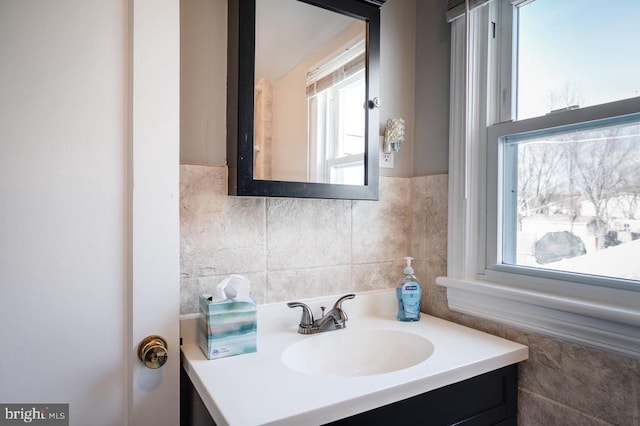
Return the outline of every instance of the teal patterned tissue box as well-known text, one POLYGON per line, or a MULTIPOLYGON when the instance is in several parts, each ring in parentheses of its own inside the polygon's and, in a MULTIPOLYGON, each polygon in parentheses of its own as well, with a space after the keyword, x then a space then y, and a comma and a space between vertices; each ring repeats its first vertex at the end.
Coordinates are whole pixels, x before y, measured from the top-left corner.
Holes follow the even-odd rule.
POLYGON ((215 359, 253 352, 257 352, 257 312, 255 302, 237 301, 232 299, 219 301, 213 301, 211 294, 202 294, 199 299, 199 309, 200 313, 198 338, 200 348, 208 359, 215 359))

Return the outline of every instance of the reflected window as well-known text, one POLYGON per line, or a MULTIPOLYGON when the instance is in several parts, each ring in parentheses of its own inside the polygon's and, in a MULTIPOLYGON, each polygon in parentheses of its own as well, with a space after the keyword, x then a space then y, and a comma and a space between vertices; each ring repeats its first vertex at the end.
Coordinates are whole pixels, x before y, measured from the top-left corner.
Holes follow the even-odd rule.
POLYGON ((341 184, 360 185, 364 184, 365 110, 366 84, 365 71, 365 40, 360 40, 329 59, 321 65, 311 68, 307 73, 307 90, 309 121, 309 180, 341 184))

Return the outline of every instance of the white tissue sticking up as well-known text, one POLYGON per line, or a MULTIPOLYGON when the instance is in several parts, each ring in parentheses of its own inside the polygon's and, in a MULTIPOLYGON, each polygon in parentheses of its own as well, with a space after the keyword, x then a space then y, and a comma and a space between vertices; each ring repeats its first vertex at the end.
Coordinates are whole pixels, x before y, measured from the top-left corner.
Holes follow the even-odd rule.
POLYGON ((246 278, 240 275, 233 274, 224 279, 221 283, 217 285, 214 297, 215 301, 219 301, 231 299, 244 302, 252 302, 250 295, 250 281, 246 278))

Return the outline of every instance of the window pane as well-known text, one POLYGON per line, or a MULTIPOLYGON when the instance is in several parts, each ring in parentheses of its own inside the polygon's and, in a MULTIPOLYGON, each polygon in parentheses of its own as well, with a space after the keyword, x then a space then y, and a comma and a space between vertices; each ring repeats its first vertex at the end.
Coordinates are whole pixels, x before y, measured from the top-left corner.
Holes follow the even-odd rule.
POLYGON ((340 111, 341 115, 340 126, 341 130, 340 145, 338 155, 347 155, 359 153, 363 153, 365 145, 365 103, 366 89, 365 84, 364 73, 363 71, 353 83, 340 90, 340 111))
POLYGON ((503 263, 508 264, 636 280, 640 280, 640 117, 636 116, 571 126, 561 129, 539 131, 534 135, 503 137, 504 175, 503 263))
POLYGON ((331 182, 336 183, 350 185, 364 185, 363 168, 363 162, 362 162, 344 164, 344 165, 331 166, 331 182))
POLYGON ((640 14, 640 0, 621 0, 614 2, 607 0, 536 0, 518 8, 517 85, 517 119, 541 116, 551 111, 576 105, 583 107, 640 96, 640 57, 637 53, 637 42, 640 38, 640 26, 637 21, 640 14))

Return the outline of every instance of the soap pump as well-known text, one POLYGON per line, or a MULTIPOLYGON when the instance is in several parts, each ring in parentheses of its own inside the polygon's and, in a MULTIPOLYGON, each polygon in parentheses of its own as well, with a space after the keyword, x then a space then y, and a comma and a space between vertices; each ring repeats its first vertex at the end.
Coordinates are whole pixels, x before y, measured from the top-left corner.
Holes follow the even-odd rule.
POLYGON ((404 276, 396 287, 396 294, 398 301, 398 308, 397 321, 419 321, 420 315, 421 287, 411 265, 412 257, 405 257, 406 265, 403 272, 404 276))

